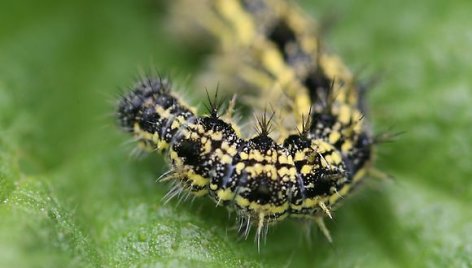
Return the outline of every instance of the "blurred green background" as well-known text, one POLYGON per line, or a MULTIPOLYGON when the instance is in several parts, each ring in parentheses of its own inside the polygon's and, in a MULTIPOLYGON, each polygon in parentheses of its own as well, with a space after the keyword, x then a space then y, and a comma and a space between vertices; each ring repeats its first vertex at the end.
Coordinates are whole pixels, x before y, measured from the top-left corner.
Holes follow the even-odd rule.
POLYGON ((472 51, 472 1, 461 0, 375 1, 303 1, 306 11, 318 19, 329 13, 339 15, 338 23, 327 37, 327 42, 355 70, 367 65, 369 70, 382 72, 383 80, 369 95, 371 120, 378 131, 390 128, 407 132, 396 141, 378 148, 378 167, 396 177, 393 182, 370 181, 362 191, 349 199, 328 224, 334 239, 332 246, 317 232, 308 244, 298 222, 287 222, 270 230, 267 243, 259 254, 252 239, 239 241, 225 210, 204 200, 178 205, 174 202, 164 206, 160 200, 168 187, 154 181, 166 168, 160 156, 151 155, 141 160, 129 157, 133 144, 125 144, 130 138, 115 127, 113 113, 118 90, 131 84, 139 69, 154 65, 160 70, 177 72, 185 76, 195 74, 203 64, 201 53, 171 37, 163 22, 166 15, 165 5, 148 0, 132 1, 25 1, 1 0, 0 9, 0 267, 188 266, 247 267, 472 267, 472 215, 470 206, 472 199, 472 51))

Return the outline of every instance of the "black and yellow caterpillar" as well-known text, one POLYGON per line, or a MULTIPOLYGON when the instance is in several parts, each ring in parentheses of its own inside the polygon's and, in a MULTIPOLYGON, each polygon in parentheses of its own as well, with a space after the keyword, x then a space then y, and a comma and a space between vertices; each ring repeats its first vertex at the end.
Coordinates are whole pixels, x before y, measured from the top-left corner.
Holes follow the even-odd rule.
POLYGON ((170 160, 171 170, 162 177, 175 185, 169 193, 170 198, 185 192, 200 196, 208 195, 215 202, 236 212, 244 229, 248 230, 255 225, 258 241, 269 225, 290 217, 314 219, 329 240, 330 236, 323 222, 325 216, 329 217, 341 198, 345 196, 365 177, 371 166, 374 141, 361 111, 362 95, 358 83, 339 58, 324 51, 313 24, 291 1, 277 0, 180 0, 177 5, 185 5, 186 9, 195 13, 185 15, 187 19, 219 40, 219 50, 214 57, 219 62, 231 61, 225 70, 231 76, 230 83, 240 94, 253 95, 254 111, 270 103, 276 104, 282 115, 277 123, 277 138, 271 138, 271 120, 266 113, 258 120, 259 128, 258 134, 245 138, 232 118, 232 105, 221 115, 216 101, 211 101, 208 115, 198 115, 195 109, 185 104, 173 91, 169 80, 161 77, 149 77, 141 79, 127 95, 123 96, 118 106, 118 116, 121 126, 132 134, 143 148, 162 151, 170 160))

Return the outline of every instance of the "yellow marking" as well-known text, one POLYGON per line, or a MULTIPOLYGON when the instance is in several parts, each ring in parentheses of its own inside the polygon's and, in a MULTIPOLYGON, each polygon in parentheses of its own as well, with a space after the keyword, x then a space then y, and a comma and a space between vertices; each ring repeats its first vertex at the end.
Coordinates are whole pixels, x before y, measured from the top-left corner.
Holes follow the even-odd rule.
POLYGON ((161 107, 163 106, 155 105, 154 110, 155 108, 156 113, 160 115, 159 116, 163 118, 168 119, 173 116, 171 114, 169 111, 170 110, 165 110, 161 107))
POLYGON ((311 165, 304 165, 300 171, 301 174, 307 174, 311 173, 312 169, 313 166, 311 165))
POLYGON ((341 149, 342 152, 347 152, 351 150, 353 146, 351 141, 347 140, 342 144, 341 149))
POLYGON ((327 76, 332 77, 336 77, 343 78, 344 81, 348 81, 352 80, 352 74, 342 62, 340 58, 337 56, 333 55, 329 55, 325 53, 325 54, 320 55, 320 62, 323 67, 323 69, 327 76))
POLYGON ((241 174, 241 171, 245 168, 245 164, 241 162, 237 163, 235 167, 236 171, 237 174, 241 174))
POLYGON ((210 184, 210 188, 213 192, 214 191, 218 189, 218 185, 214 184, 210 184))
POLYGON ((178 115, 180 116, 177 116, 177 120, 181 123, 187 122, 186 121, 186 120, 182 115, 178 115))
POLYGON ((171 125, 171 129, 178 129, 180 125, 180 122, 177 120, 173 120, 172 124, 171 125))
POLYGON ((363 176, 364 178, 367 172, 366 168, 362 168, 358 170, 358 171, 353 178, 353 182, 357 182, 363 178, 363 176))
POLYGON ((192 181, 192 185, 201 186, 205 186, 208 184, 209 180, 205 178, 198 174, 196 174, 192 171, 191 170, 187 172, 187 175, 188 179, 192 181))
POLYGON ((297 151, 295 154, 294 161, 301 161, 305 160, 306 155, 305 154, 305 153, 301 151, 297 151))
POLYGON ((212 150, 211 141, 206 141, 208 142, 204 143, 204 148, 203 153, 206 154, 210 153, 212 150))
POLYGON ((190 137, 190 139, 195 140, 199 140, 200 136, 199 134, 195 132, 191 132, 190 137))
POLYGON ((335 152, 332 154, 331 155, 331 156, 333 163, 338 164, 342 162, 342 158, 340 154, 341 153, 335 152))
POLYGON ((214 133, 210 135, 211 139, 215 141, 219 141, 223 139, 223 133, 221 132, 214 132, 214 133))
POLYGON ((169 146, 169 144, 164 140, 158 140, 157 144, 157 148, 161 149, 159 150, 164 150, 168 148, 169 146))
POLYGON ((233 159, 230 155, 225 154, 225 155, 222 156, 221 161, 224 163, 228 164, 232 163, 233 159))
POLYGON ((348 124, 350 120, 351 116, 351 110, 347 105, 343 105, 340 107, 339 116, 339 121, 343 124, 348 124))
POLYGON ((138 133, 142 131, 141 130, 139 124, 140 123, 135 122, 137 123, 134 123, 133 128, 134 133, 138 133))
POLYGON ((252 166, 253 167, 249 167, 247 168, 251 171, 252 177, 255 177, 260 174, 263 173, 264 169, 262 165, 258 163, 257 163, 252 166))
POLYGON ((249 159, 251 159, 255 160, 259 162, 262 162, 264 160, 264 156, 262 155, 260 151, 256 150, 251 150, 249 154, 249 159))
POLYGON ((280 177, 276 176, 278 175, 276 167, 272 165, 266 165, 265 169, 266 169, 267 176, 271 178, 272 180, 276 180, 280 177))
POLYGON ((289 175, 292 180, 294 180, 296 176, 297 171, 295 167, 293 167, 289 169, 289 175))
POLYGON ((180 159, 177 153, 178 152, 173 151, 175 150, 170 150, 169 155, 170 159, 173 160, 178 160, 180 159))
POLYGON ((152 139, 153 142, 157 144, 160 140, 160 136, 159 135, 157 132, 154 132, 151 139, 152 139))
POLYGON ((333 161, 331 155, 327 155, 325 156, 324 157, 325 161, 326 159, 327 164, 332 163, 333 163, 333 161))
POLYGON ((299 211, 302 209, 302 205, 297 205, 291 204, 290 207, 291 208, 294 210, 299 211))
POLYGON ((293 164, 294 164, 294 163, 293 159, 291 155, 288 155, 287 160, 288 158, 288 163, 293 164))
POLYGON ((199 124, 194 126, 196 126, 197 133, 203 134, 206 133, 204 128, 203 125, 199 124))
POLYGON ((304 200, 302 204, 302 208, 313 208, 317 207, 320 201, 320 197, 313 197, 315 198, 310 198, 304 199, 304 200))
POLYGON ((323 153, 330 150, 332 147, 331 145, 321 140, 314 140, 313 142, 315 145, 319 153, 323 153))
POLYGON ((279 169, 277 173, 278 173, 279 177, 285 177, 283 176, 289 175, 289 169, 287 167, 283 167, 279 169))
MULTIPOLYGON (((301 121, 301 114, 302 116, 305 112, 306 113, 307 108, 305 107, 310 107, 311 105, 311 101, 308 95, 306 94, 297 94, 295 98, 295 107, 300 107, 297 112, 297 115, 300 115, 300 117, 297 119, 301 121)), ((299 122, 302 124, 305 122, 299 122)))
POLYGON ((216 3, 217 8, 219 9, 222 15, 226 17, 226 19, 230 21, 235 28, 237 36, 240 42, 245 45, 249 45, 253 39, 255 35, 254 29, 253 25, 252 20, 248 14, 244 12, 237 2, 235 1, 221 0, 217 0, 216 3))
POLYGON ((278 162, 281 164, 287 164, 288 162, 288 157, 285 155, 280 155, 278 158, 278 162))
POLYGON ((341 138, 341 134, 337 131, 332 131, 329 136, 328 138, 329 142, 329 143, 334 144, 341 138))
MULTIPOLYGON (((267 204, 262 205, 258 204, 255 202, 248 202, 250 201, 246 199, 247 202, 251 204, 249 204, 249 209, 250 209, 257 212, 263 212, 261 211, 267 212, 271 214, 276 214, 285 212, 288 208, 289 206, 288 202, 285 202, 283 205, 279 206, 274 205, 269 203, 267 204)), ((243 199, 245 198, 240 197, 243 199)))
POLYGON ((280 53, 275 49, 267 48, 266 50, 262 51, 262 61, 265 67, 274 75, 279 77, 283 74, 285 75, 285 79, 281 81, 286 81, 290 80, 287 76, 293 77, 293 74, 288 73, 286 73, 291 71, 286 70, 284 61, 283 60, 280 53))
POLYGON ((224 201, 231 200, 234 198, 234 193, 230 190, 232 189, 226 188, 228 189, 221 189, 217 191, 217 195, 219 199, 224 201))
POLYGON ((237 150, 236 146, 232 146, 230 147, 226 150, 229 155, 234 156, 237 154, 237 150))
POLYGON ((228 150, 230 147, 229 143, 226 141, 222 141, 221 145, 221 149, 225 151, 229 151, 228 150))
POLYGON ((246 199, 239 195, 236 195, 235 200, 236 204, 240 206, 241 207, 248 207, 250 203, 249 200, 246 199))

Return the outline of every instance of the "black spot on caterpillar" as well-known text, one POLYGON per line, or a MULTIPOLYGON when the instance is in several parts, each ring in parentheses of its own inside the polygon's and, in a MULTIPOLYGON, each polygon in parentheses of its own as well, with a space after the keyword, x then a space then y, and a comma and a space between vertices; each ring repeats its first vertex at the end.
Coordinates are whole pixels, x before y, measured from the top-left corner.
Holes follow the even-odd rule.
POLYGON ((359 109, 362 97, 355 79, 338 57, 326 53, 322 48, 316 33, 310 30, 312 25, 294 4, 279 0, 240 1, 236 0, 206 0, 196 6, 193 0, 181 0, 188 10, 198 10, 199 14, 186 14, 198 25, 213 34, 220 42, 223 53, 215 55, 223 61, 234 53, 246 54, 228 68, 237 79, 230 84, 239 89, 241 81, 254 87, 264 101, 256 99, 255 111, 262 103, 283 101, 277 112, 285 118, 276 122, 278 138, 271 137, 272 120, 278 119, 265 113, 258 121, 259 132, 248 139, 239 131, 239 127, 231 118, 232 108, 220 115, 218 100, 209 101, 208 115, 199 115, 194 108, 185 104, 175 95, 169 79, 160 77, 147 77, 140 80, 120 101, 117 114, 121 126, 133 135, 141 146, 150 150, 159 150, 169 158, 171 169, 160 178, 164 181, 170 181, 174 185, 165 198, 170 199, 185 192, 198 196, 208 196, 218 204, 236 212, 246 237, 252 226, 256 226, 257 242, 267 231, 267 227, 286 218, 306 218, 315 220, 327 238, 332 240, 323 222, 324 217, 332 217, 331 212, 339 203, 365 176, 370 169, 374 141, 359 109))

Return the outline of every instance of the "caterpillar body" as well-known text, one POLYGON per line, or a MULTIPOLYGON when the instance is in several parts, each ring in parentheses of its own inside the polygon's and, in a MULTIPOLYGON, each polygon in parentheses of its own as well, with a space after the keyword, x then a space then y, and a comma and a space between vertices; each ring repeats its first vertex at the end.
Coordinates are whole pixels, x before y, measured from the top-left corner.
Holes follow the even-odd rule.
POLYGON ((172 90, 172 84, 168 79, 160 77, 149 77, 141 79, 119 102, 117 116, 122 127, 131 133, 143 148, 160 151, 168 156, 171 168, 162 178, 175 184, 167 196, 171 198, 185 192, 198 196, 208 196, 218 204, 235 211, 246 234, 255 225, 257 241, 267 232, 267 227, 288 217, 313 219, 330 241, 330 235, 323 222, 324 217, 332 217, 331 212, 348 193, 365 177, 371 166, 374 140, 360 110, 361 94, 355 79, 339 58, 324 51, 312 24, 292 2, 277 0, 205 0, 196 7, 194 1, 183 0, 179 2, 192 6, 201 13, 188 17, 220 41, 220 51, 213 57, 222 62, 235 55, 243 55, 226 69, 234 74, 231 83, 237 91, 255 95, 255 111, 270 102, 277 103, 283 118, 276 125, 266 113, 258 119, 259 131, 251 137, 244 136, 232 118, 232 105, 222 115, 216 100, 210 101, 209 114, 199 116, 195 109, 185 104, 172 90), (271 125, 277 126, 278 138, 272 138, 271 125), (240 88, 254 88, 251 94, 240 88), (256 101, 264 97, 265 101, 256 101))

